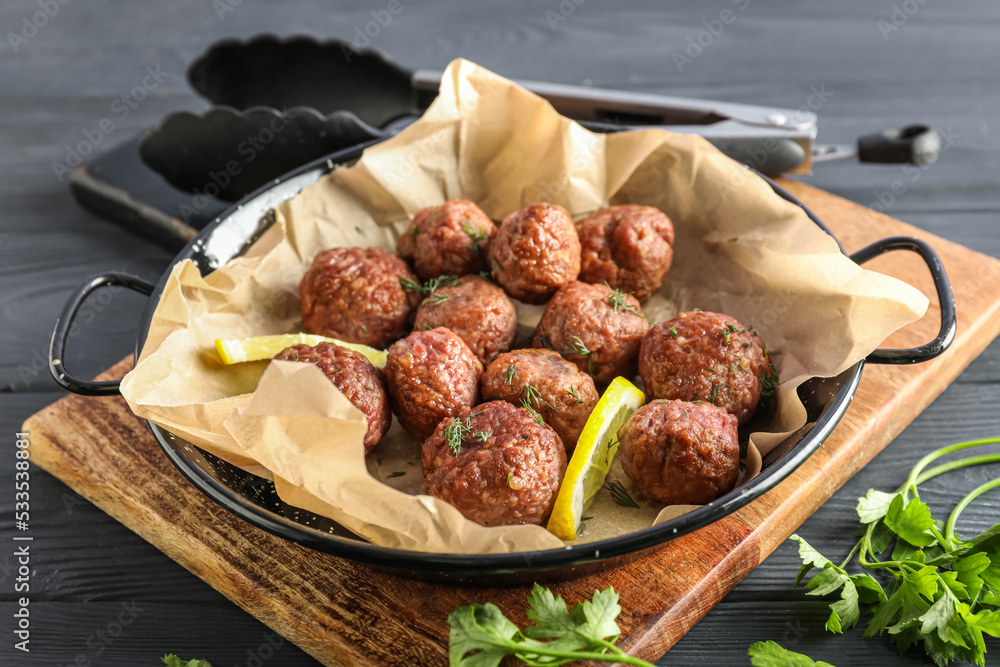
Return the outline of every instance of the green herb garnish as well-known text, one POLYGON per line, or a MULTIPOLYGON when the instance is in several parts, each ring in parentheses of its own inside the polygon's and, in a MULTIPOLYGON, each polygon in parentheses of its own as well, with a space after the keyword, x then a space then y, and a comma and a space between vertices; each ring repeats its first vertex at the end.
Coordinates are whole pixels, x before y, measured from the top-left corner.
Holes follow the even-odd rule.
POLYGON ((195 660, 185 661, 172 654, 163 656, 162 661, 167 667, 213 667, 207 660, 195 660))
POLYGON ((538 404, 544 405, 557 412, 558 408, 553 404, 543 399, 539 391, 532 384, 526 384, 523 389, 525 396, 524 398, 530 403, 535 406, 540 405, 538 404))
POLYGON ((567 349, 559 354, 573 354, 588 355, 592 353, 587 347, 585 343, 581 340, 579 336, 574 336, 574 341, 569 345, 567 349))
POLYGON ((544 420, 541 414, 530 403, 526 398, 522 398, 520 402, 522 406, 530 412, 535 422, 539 424, 544 424, 544 420))
POLYGON ((508 385, 518 380, 518 375, 515 367, 512 362, 508 367, 505 373, 505 381, 508 385))
POLYGON ((668 330, 671 335, 671 336, 675 337, 677 336, 677 332, 674 326, 670 326, 668 330))
POLYGON ((583 402, 579 397, 577 391, 574 386, 571 385, 567 391, 567 392, 574 400, 574 405, 579 404, 583 402))
MULTIPOLYGON (((634 307, 627 303, 626 298, 626 294, 615 288, 606 298, 607 302, 612 306, 614 312, 619 312, 620 310, 631 313, 637 316, 645 318, 643 314, 634 307)), ((605 286, 612 290, 610 285, 605 281, 605 286)))
POLYGON ((767 398, 773 395, 781 383, 778 374, 773 365, 773 363, 769 363, 767 369, 763 370, 759 376, 759 380, 762 386, 761 393, 761 397, 767 398))
POLYGON ((946 472, 977 464, 1000 462, 1000 452, 956 460, 927 469, 938 458, 963 449, 1000 443, 1000 437, 960 443, 935 450, 920 460, 911 471, 905 483, 893 494, 872 489, 857 502, 857 513, 865 531, 841 565, 832 563, 796 534, 790 538, 799 543, 799 554, 804 563, 793 585, 797 585, 814 566, 821 571, 808 581, 809 595, 828 595, 839 591, 840 599, 830 604, 831 612, 825 628, 838 634, 857 625, 863 615, 871 615, 864 633, 868 637, 888 632, 901 652, 918 643, 939 666, 957 659, 985 666, 984 634, 1000 638, 1000 523, 970 539, 963 539, 954 531, 959 516, 969 503, 984 492, 1000 486, 1000 477, 982 484, 960 500, 944 524, 934 519, 928 506, 919 499, 918 485, 946 472), (863 572, 851 575, 846 568, 855 556, 863 572), (886 573, 885 588, 870 572, 886 573), (879 559, 893 546, 887 560, 879 559))
POLYGON ((591 601, 585 600, 568 609, 564 599, 536 583, 528 599, 527 617, 536 624, 522 629, 509 620, 497 606, 491 603, 470 605, 458 608, 449 615, 449 664, 453 667, 496 667, 506 655, 511 655, 532 666, 550 665, 555 666, 583 660, 616 663, 641 667, 656 667, 650 663, 628 655, 613 644, 621 633, 616 621, 621 611, 618 594, 611 588, 595 591, 591 601))
POLYGON ((483 231, 478 228, 474 228, 470 223, 462 221, 461 225, 462 229, 470 238, 473 242, 473 250, 478 251, 481 242, 489 239, 489 234, 483 231))
MULTIPOLYGON (((471 422, 472 418, 483 413, 481 410, 467 416, 463 419, 455 418, 443 429, 442 435, 453 455, 458 455, 461 449, 461 445, 465 439, 472 431, 472 426, 471 422)), ((484 432, 479 432, 473 437, 477 437, 484 432)), ((485 441, 484 437, 481 441, 485 441)))
POLYGON ((814 661, 806 655, 794 652, 783 648, 773 641, 757 642, 749 648, 748 654, 754 667, 835 667, 829 663, 821 661, 814 661))
POLYGON ((608 484, 608 488, 615 503, 624 507, 628 507, 639 508, 639 505, 633 499, 620 481, 616 481, 608 484))
POLYGON ((444 287, 460 286, 462 283, 457 277, 448 275, 442 275, 431 279, 422 284, 409 278, 400 278, 400 284, 404 290, 417 293, 425 296, 432 305, 437 305, 449 299, 448 295, 438 293, 437 290, 444 287))

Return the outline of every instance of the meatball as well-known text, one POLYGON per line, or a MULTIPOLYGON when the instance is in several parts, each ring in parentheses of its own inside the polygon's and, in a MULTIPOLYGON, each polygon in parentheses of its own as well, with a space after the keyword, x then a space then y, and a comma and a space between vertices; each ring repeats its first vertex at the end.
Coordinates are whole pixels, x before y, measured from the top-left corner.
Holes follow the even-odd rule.
POLYGON ((503 354, 490 364, 482 376, 481 384, 483 400, 503 400, 516 405, 526 405, 538 412, 546 423, 558 433, 568 452, 573 450, 586 423, 599 398, 592 378, 554 351, 543 349, 523 349, 503 354))
POLYGON ((440 498, 457 508, 466 518, 483 526, 530 524, 541 524, 550 514, 567 465, 565 448, 554 430, 547 425, 537 423, 530 412, 502 401, 483 403, 458 418, 444 420, 423 444, 422 463, 426 494, 440 498))
POLYGON ((577 278, 580 270, 580 244, 574 224, 566 210, 559 206, 541 203, 528 206, 509 215, 502 223, 499 232, 489 246, 490 264, 493 276, 509 295, 526 303, 539 304, 550 298, 560 287, 577 278))
POLYGON ((398 239, 397 249, 401 256, 412 261, 417 274, 423 281, 442 275, 461 275, 480 272, 486 268, 486 253, 490 240, 498 233, 492 221, 474 202, 454 198, 439 206, 425 208, 417 213, 406 232, 398 239))
POLYGON ((299 285, 303 323, 308 332, 362 344, 382 347, 400 337, 407 328, 410 316, 420 303, 419 295, 405 291, 401 285, 401 279, 416 279, 405 262, 381 248, 331 248, 318 254, 299 285))
POLYGON ((634 377, 636 370, 636 360, 641 342, 650 327, 634 297, 612 289, 605 285, 596 285, 574 281, 559 290, 548 304, 536 329, 533 341, 533 347, 547 347, 557 351, 584 371, 589 373, 597 384, 608 383, 617 376, 634 377))
POLYGON ((462 413, 478 402, 479 380, 484 367, 464 342, 453 332, 445 328, 437 328, 427 331, 416 331, 389 347, 384 373, 395 411, 404 429, 417 440, 426 440, 442 420, 462 413))
POLYGON ((647 395, 660 399, 701 400, 720 407, 735 415, 742 426, 751 418, 758 406, 765 381, 770 388, 776 377, 759 336, 731 317, 718 313, 696 311, 685 313, 652 327, 642 342, 639 357, 639 371, 645 385, 647 395))
POLYGON ((668 401, 654 401, 636 411, 621 430, 619 454, 624 472, 647 496, 665 504, 704 504, 712 501, 731 490, 738 479, 740 446, 738 441, 736 417, 715 406, 672 400, 668 401))
POLYGON ((379 372, 362 354, 331 343, 322 342, 315 346, 301 344, 284 349, 275 356, 276 360, 294 361, 313 364, 319 367, 334 386, 338 388, 350 402, 366 416, 367 430, 363 441, 366 453, 371 451, 389 429, 392 416, 383 380, 379 372))
POLYGON ((468 275, 462 277, 457 283, 437 289, 423 301, 417 311, 414 328, 419 331, 443 326, 451 330, 461 338, 485 366, 511 347, 517 331, 517 321, 514 306, 501 288, 478 276, 468 275))
POLYGON ((620 205, 599 210, 576 223, 582 250, 580 280, 590 283, 606 283, 612 287, 633 295, 640 301, 645 301, 662 286, 673 257, 674 230, 670 219, 656 208, 637 205, 620 205))

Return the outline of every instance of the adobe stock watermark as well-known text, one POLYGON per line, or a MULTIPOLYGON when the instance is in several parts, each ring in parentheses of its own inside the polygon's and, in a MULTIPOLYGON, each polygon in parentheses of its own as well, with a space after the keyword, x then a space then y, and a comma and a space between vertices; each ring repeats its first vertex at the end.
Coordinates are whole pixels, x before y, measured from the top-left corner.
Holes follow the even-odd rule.
MULTIPOLYGON (((386 28, 390 25, 394 17, 403 12, 406 7, 401 0, 389 0, 385 7, 380 9, 372 9, 370 13, 373 19, 361 25, 356 25, 351 36, 351 44, 358 50, 368 47, 382 32, 386 28)), ((341 50, 346 62, 350 63, 353 57, 358 55, 342 44, 341 50)), ((408 5, 414 0, 407 0, 408 5)))
POLYGON ((230 159, 217 171, 209 170, 209 180, 200 188, 195 189, 190 204, 182 202, 177 208, 180 217, 185 223, 190 222, 191 217, 206 208, 211 202, 211 198, 219 196, 223 189, 229 185, 233 178, 241 174, 246 165, 253 162, 288 126, 297 114, 294 110, 283 111, 283 116, 273 116, 268 122, 267 126, 259 128, 255 133, 247 135, 235 148, 242 160, 230 159))
MULTIPOLYGON (((703 20, 704 29, 687 36, 685 48, 681 51, 674 51, 671 56, 679 73, 683 73, 685 68, 695 62, 725 32, 726 28, 737 20, 739 13, 727 8, 722 10, 716 18, 703 20)), ((732 4, 736 6, 739 12, 745 11, 750 5, 750 0, 731 0, 732 4)))
POLYGON ((70 0, 36 0, 36 4, 41 10, 29 15, 24 15, 21 19, 20 30, 8 32, 7 37, 12 49, 15 54, 42 30, 58 15, 62 7, 69 4, 70 0))
MULTIPOLYGON (((817 113, 834 95, 833 91, 827 90, 825 84, 810 85, 810 92, 804 104, 800 106, 790 114, 789 125, 794 126, 800 124, 813 114, 817 113)), ((782 148, 782 140, 775 138, 768 138, 761 141, 758 147, 749 149, 745 152, 747 165, 759 171, 772 155, 782 148)), ((739 179, 735 182, 727 180, 720 181, 717 185, 717 189, 722 202, 727 201, 732 194, 738 191, 749 183, 758 183, 759 179, 750 171, 741 172, 739 179)))
POLYGON ((268 631, 263 635, 264 639, 256 649, 247 649, 247 659, 243 666, 233 664, 233 667, 261 667, 283 646, 285 641, 283 637, 272 631, 268 631))
POLYGON ((888 20, 883 19, 879 19, 876 24, 882 36, 884 41, 888 41, 891 34, 899 30, 908 23, 911 17, 916 14, 928 0, 904 0, 899 3, 894 3, 888 20))
MULTIPOLYGON (((72 339, 79 335, 85 326, 93 322, 99 313, 112 303, 116 295, 120 294, 125 288, 120 285, 107 285, 93 294, 79 310, 68 332, 68 339, 72 339)), ((21 363, 17 367, 18 376, 25 389, 30 387, 29 382, 42 374, 48 375, 49 366, 48 353, 48 342, 41 347, 31 349, 30 362, 21 363)), ((12 381, 8 386, 12 392, 16 386, 12 381)), ((126 273, 124 265, 119 272, 126 273)))
MULTIPOLYGON (((901 167, 902 177, 895 179, 885 189, 873 191, 874 200, 868 204, 868 208, 883 214, 892 209, 910 189, 934 163, 921 165, 906 164, 901 167)), ((950 125, 945 129, 937 130, 941 140, 939 155, 945 153, 961 137, 950 125)), ((870 211, 865 215, 870 218, 870 211)))
POLYGON ((122 602, 118 613, 114 618, 90 634, 85 641, 86 649, 75 656, 74 661, 70 664, 80 667, 96 667, 106 662, 98 659, 121 638, 127 636, 127 630, 145 610, 137 605, 134 600, 130 602, 122 602))
POLYGON ((82 130, 82 139, 75 144, 68 144, 65 148, 65 158, 61 161, 53 161, 51 165, 55 175, 59 182, 75 168, 81 164, 84 158, 90 155, 102 144, 105 139, 117 129, 117 124, 127 119, 131 113, 135 109, 172 74, 161 70, 160 64, 145 66, 145 74, 139 83, 110 103, 109 110, 112 115, 101 119, 93 127, 82 130))
POLYGON ((545 13, 545 17, 552 31, 557 30, 558 26, 566 21, 569 17, 573 15, 578 7, 586 2, 586 0, 561 0, 557 7, 557 11, 547 10, 545 13))
POLYGON ((236 10, 236 8, 243 4, 243 0, 213 0, 212 5, 216 12, 219 21, 225 21, 225 15, 236 10))

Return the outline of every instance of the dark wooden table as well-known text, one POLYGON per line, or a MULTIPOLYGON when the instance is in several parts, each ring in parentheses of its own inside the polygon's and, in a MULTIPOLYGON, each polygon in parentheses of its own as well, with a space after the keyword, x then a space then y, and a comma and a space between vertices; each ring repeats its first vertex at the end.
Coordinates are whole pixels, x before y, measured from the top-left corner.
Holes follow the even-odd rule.
MULTIPOLYGON (((13 649, 17 564, 13 556, 14 436, 26 416, 63 396, 45 369, 49 333, 67 296, 85 277, 102 269, 119 269, 155 280, 169 263, 169 253, 77 208, 52 164, 66 159, 67 147, 91 136, 100 150, 143 131, 172 110, 205 108, 184 80, 185 67, 217 38, 266 32, 354 38, 387 2, 254 4, 233 0, 150 3, 93 1, 49 6, 51 17, 39 16, 44 1, 6 0, 0 10, 2 96, 0 100, 0 310, 0 439, 0 564, 0 665, 156 665, 164 652, 209 659, 216 666, 269 664, 290 667, 318 664, 40 469, 32 472, 31 653, 13 649), (124 116, 114 101, 142 81, 147 66, 160 67, 165 80, 124 116), (111 132, 97 131, 101 118, 115 117, 111 132)), ((405 66, 440 68, 461 55, 507 76, 792 107, 807 105, 810 95, 822 91, 820 141, 843 144, 867 132, 919 122, 934 125, 948 138, 939 162, 924 171, 843 161, 817 166, 807 182, 866 205, 882 201, 889 214, 991 255, 1000 256, 1000 78, 999 5, 988 0, 960 4, 902 1, 798 2, 767 0, 716 0, 700 3, 544 1, 497 4, 402 0, 402 10, 369 41, 405 66), (734 17, 719 33, 716 21, 725 9, 734 17)), ((825 633, 826 605, 790 588, 798 566, 796 550, 786 543, 738 587, 661 660, 660 665, 745 665, 748 645, 767 638, 837 665, 913 665, 927 662, 918 652, 899 657, 886 638, 863 640, 860 628, 840 637, 825 633)), ((894 489, 921 454, 959 440, 1000 434, 1000 344, 994 344, 919 419, 799 530, 800 534, 830 556, 847 552, 856 498, 871 487, 894 489)), ((79 375, 96 374, 129 352, 143 299, 121 293, 73 338, 67 364, 79 375)), ((998 473, 995 469, 963 472, 928 484, 924 498, 944 514, 966 491, 998 473)), ((968 532, 998 520, 1000 499, 995 492, 967 510, 963 524, 968 532)))

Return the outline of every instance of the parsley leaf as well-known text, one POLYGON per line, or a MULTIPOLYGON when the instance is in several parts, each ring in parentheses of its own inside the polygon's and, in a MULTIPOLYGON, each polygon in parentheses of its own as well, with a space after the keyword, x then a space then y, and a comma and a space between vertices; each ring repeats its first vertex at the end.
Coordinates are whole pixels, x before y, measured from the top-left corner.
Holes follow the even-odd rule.
POLYGON ((857 508, 857 512, 862 523, 868 524, 878 520, 885 516, 892 501, 898 494, 892 494, 870 489, 866 495, 858 500, 857 508))
POLYGON ((207 660, 196 660, 184 661, 173 654, 167 654, 162 659, 163 663, 168 667, 213 667, 207 660))
POLYGON ((917 546, 929 546, 935 543, 935 537, 927 532, 934 524, 929 508, 923 503, 916 499, 912 500, 904 506, 902 494, 895 496, 891 502, 884 520, 887 527, 911 544, 917 546))
MULTIPOLYGON (((825 627, 838 634, 858 623, 863 615, 870 616, 865 629, 866 638, 887 633, 901 652, 918 643, 939 666, 958 660, 985 666, 985 635, 1000 636, 1000 523, 967 541, 958 537, 954 530, 959 515, 971 501, 989 489, 1000 487, 1000 477, 981 485, 961 499, 945 523, 934 519, 928 506, 919 499, 918 485, 941 474, 970 465, 1000 462, 1000 454, 986 454, 953 461, 924 471, 935 459, 962 449, 1000 443, 1000 437, 950 445, 930 453, 914 467, 903 486, 893 493, 871 490, 857 502, 857 513, 862 525, 860 539, 844 562, 837 566, 798 536, 791 536, 798 544, 803 565, 793 585, 798 585, 813 568, 820 569, 806 584, 811 596, 840 594, 830 605, 831 614, 825 627), (892 575, 883 586, 868 572, 879 570, 892 575), (854 557, 864 572, 852 574, 846 569, 854 557), (879 558, 892 546, 889 561, 879 558)), ((792 662, 760 664, 812 664, 792 662)))
POLYGON ((831 664, 821 661, 814 661, 803 654, 793 652, 782 647, 773 641, 757 642, 751 646, 748 652, 751 659, 751 664, 755 667, 835 667, 831 664))
POLYGON ((525 628, 523 632, 492 603, 476 604, 458 608, 449 615, 449 662, 452 667, 496 667, 506 655, 512 655, 531 666, 560 665, 580 660, 588 660, 633 665, 637 667, 655 667, 649 663, 626 654, 613 644, 620 634, 616 619, 621 612, 618 595, 613 588, 595 591, 592 600, 584 600, 568 609, 564 599, 536 583, 528 599, 529 606, 525 614, 536 624, 525 628))

